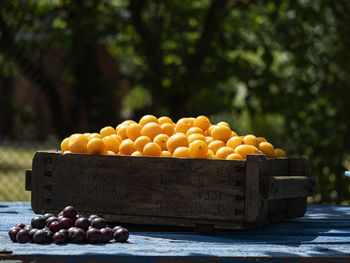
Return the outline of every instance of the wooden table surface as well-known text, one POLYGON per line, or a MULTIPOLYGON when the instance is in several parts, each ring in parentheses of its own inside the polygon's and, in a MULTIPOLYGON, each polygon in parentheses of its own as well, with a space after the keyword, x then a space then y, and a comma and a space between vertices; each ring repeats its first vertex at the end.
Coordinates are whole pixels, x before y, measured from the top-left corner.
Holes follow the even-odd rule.
POLYGON ((29 202, 0 202, 0 260, 11 262, 145 262, 264 262, 350 262, 350 207, 344 206, 331 206, 309 205, 307 214, 303 217, 245 231, 226 231, 208 235, 194 233, 189 229, 180 229, 161 227, 138 226, 132 225, 128 226, 130 233, 129 243, 111 243, 99 245, 81 244, 51 245, 40 245, 31 243, 21 244, 11 242, 8 236, 8 230, 18 222, 28 224, 34 215, 29 202))

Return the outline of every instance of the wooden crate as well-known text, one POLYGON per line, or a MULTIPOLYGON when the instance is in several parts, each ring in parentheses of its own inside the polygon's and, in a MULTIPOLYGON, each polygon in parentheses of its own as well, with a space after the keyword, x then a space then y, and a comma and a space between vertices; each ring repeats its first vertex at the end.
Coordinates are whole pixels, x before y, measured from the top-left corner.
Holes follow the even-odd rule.
POLYGON ((241 229, 253 227, 287 218, 303 216, 306 211, 306 198, 313 194, 315 182, 309 175, 309 168, 306 160, 302 158, 287 158, 269 159, 262 155, 248 155, 247 160, 226 160, 150 157, 116 156, 77 154, 64 154, 53 151, 42 151, 35 154, 31 170, 26 171, 26 190, 31 191, 31 204, 35 213, 58 212, 67 205, 73 205, 83 214, 97 214, 111 221, 122 223, 166 225, 193 227, 200 229, 241 229))

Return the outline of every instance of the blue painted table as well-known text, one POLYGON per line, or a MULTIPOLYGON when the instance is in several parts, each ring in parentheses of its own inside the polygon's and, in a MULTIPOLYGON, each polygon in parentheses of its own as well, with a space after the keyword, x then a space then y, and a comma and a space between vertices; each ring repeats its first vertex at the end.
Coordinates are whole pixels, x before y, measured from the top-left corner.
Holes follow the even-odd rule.
POLYGON ((221 232, 214 235, 202 235, 180 229, 167 229, 159 227, 150 228, 137 226, 129 226, 130 235, 129 243, 117 243, 113 242, 101 245, 78 244, 54 245, 41 245, 29 243, 23 244, 10 242, 7 232, 9 228, 20 222, 29 224, 34 214, 28 202, 0 202, 0 261, 5 259, 11 262, 98 262, 214 262, 334 262, 350 262, 350 207, 310 205, 307 214, 301 218, 283 221, 283 222, 246 231, 239 231, 221 232))

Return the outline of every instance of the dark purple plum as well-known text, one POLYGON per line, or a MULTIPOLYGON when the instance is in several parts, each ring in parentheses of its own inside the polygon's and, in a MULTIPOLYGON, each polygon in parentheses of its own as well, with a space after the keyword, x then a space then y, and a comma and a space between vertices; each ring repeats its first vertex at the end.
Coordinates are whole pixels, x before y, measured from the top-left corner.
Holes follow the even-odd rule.
POLYGON ((46 220, 51 217, 56 217, 51 213, 47 213, 42 216, 46 219, 44 220, 46 220))
POLYGON ((63 244, 67 243, 67 235, 66 235, 62 232, 56 232, 53 236, 53 240, 55 244, 63 244))
POLYGON ((39 215, 40 216, 36 216, 32 218, 31 223, 31 224, 33 228, 42 229, 44 228, 46 223, 45 222, 45 218, 43 216, 39 215))
POLYGON ((100 218, 99 217, 98 215, 90 215, 88 219, 90 224, 91 224, 92 220, 96 218, 100 218))
POLYGON ((49 226, 52 222, 56 221, 60 221, 59 220, 57 217, 53 216, 46 219, 46 226, 49 226))
POLYGON ((106 228, 103 228, 99 231, 101 231, 103 241, 107 243, 108 242, 113 239, 114 235, 114 233, 112 229, 108 227, 104 227, 106 228))
POLYGON ((114 234, 114 238, 117 242, 121 242, 123 243, 127 241, 129 236, 129 233, 127 229, 122 227, 122 228, 117 229, 115 233, 114 234))
POLYGON ((56 216, 58 217, 62 216, 63 218, 63 211, 62 211, 56 216))
POLYGON ((72 242, 73 243, 82 243, 86 242, 86 235, 85 231, 79 228, 77 228, 68 233, 68 240, 72 242))
POLYGON ((76 220, 80 218, 85 217, 80 214, 77 214, 76 216, 76 220))
POLYGON ((20 230, 19 230, 16 236, 16 241, 19 243, 26 243, 30 241, 30 239, 29 230, 22 229, 20 230))
POLYGON ((100 229, 94 228, 90 228, 86 233, 87 242, 90 243, 103 243, 104 241, 102 237, 102 233, 101 233, 100 229))
POLYGON ((55 233, 62 229, 63 227, 61 222, 59 221, 53 221, 49 226, 49 230, 53 233, 55 233))
POLYGON ((72 206, 68 206, 64 208, 63 211, 63 217, 67 217, 73 220, 77 219, 76 218, 77 213, 76 209, 72 206))
POLYGON ((85 231, 87 231, 90 225, 89 220, 87 218, 83 217, 82 217, 78 219, 77 219, 75 223, 75 226, 84 230, 85 231))
POLYGON ((47 230, 41 229, 40 229, 36 231, 33 236, 33 242, 39 244, 51 243, 52 241, 52 232, 47 230))
POLYGON ((58 231, 58 232, 62 233, 68 237, 68 230, 66 229, 62 229, 58 231))
POLYGON ((17 227, 21 229, 23 229, 26 225, 23 223, 18 223, 18 225, 17 223, 15 227, 17 227))
POLYGON ((26 225, 23 229, 26 229, 30 231, 30 230, 34 228, 30 225, 26 225))
POLYGON ((12 227, 9 231, 8 233, 11 240, 11 241, 16 242, 17 242, 16 240, 16 236, 20 229, 16 228, 17 227, 12 227))
POLYGON ((94 218, 91 222, 91 226, 93 226, 95 228, 101 229, 105 227, 106 227, 106 222, 103 218, 97 217, 99 218, 94 218))
POLYGON ((33 242, 33 237, 36 231, 38 231, 38 229, 34 228, 30 230, 29 233, 30 238, 30 242, 33 242))
POLYGON ((114 234, 119 228, 122 228, 122 226, 116 226, 112 229, 113 231, 114 234))
POLYGON ((74 225, 72 220, 71 219, 66 217, 63 217, 59 219, 59 221, 62 225, 62 228, 67 229, 68 229, 74 225))

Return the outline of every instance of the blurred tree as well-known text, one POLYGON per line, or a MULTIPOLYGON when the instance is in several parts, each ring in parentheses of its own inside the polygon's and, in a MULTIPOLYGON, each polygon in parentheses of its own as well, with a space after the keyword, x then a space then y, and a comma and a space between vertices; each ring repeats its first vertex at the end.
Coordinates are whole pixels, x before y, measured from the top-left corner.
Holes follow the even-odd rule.
POLYGON ((11 1, 1 1, 0 18, 0 54, 45 91, 50 102, 52 115, 56 124, 56 131, 60 134, 78 130, 83 110, 86 114, 87 122, 97 128, 109 123, 116 123, 122 118, 120 105, 112 102, 114 98, 120 99, 125 92, 121 87, 126 79, 130 90, 123 102, 131 118, 138 119, 142 114, 169 115, 175 119, 185 116, 226 114, 236 130, 249 121, 250 131, 269 136, 270 140, 284 146, 290 154, 302 155, 308 158, 312 168, 312 173, 319 178, 319 194, 314 198, 316 202, 339 203, 350 200, 349 187, 343 173, 345 167, 350 168, 349 104, 350 96, 350 61, 348 52, 350 27, 349 19, 350 3, 346 0, 282 0, 253 1, 239 0, 201 0, 191 1, 173 0, 165 1, 119 0, 109 1, 105 0, 11 1), (44 54, 61 49, 66 51, 60 70, 63 74, 55 77, 46 73, 42 66, 41 60, 44 54), (118 62, 118 69, 107 75, 101 68, 96 49, 98 42, 109 49, 102 51, 111 54, 118 62), (62 81, 71 87, 68 98, 70 107, 67 119, 62 119, 62 106, 58 94, 62 81), (8 52, 9 45, 16 52, 8 52), (61 131, 62 127, 70 129, 61 131))

